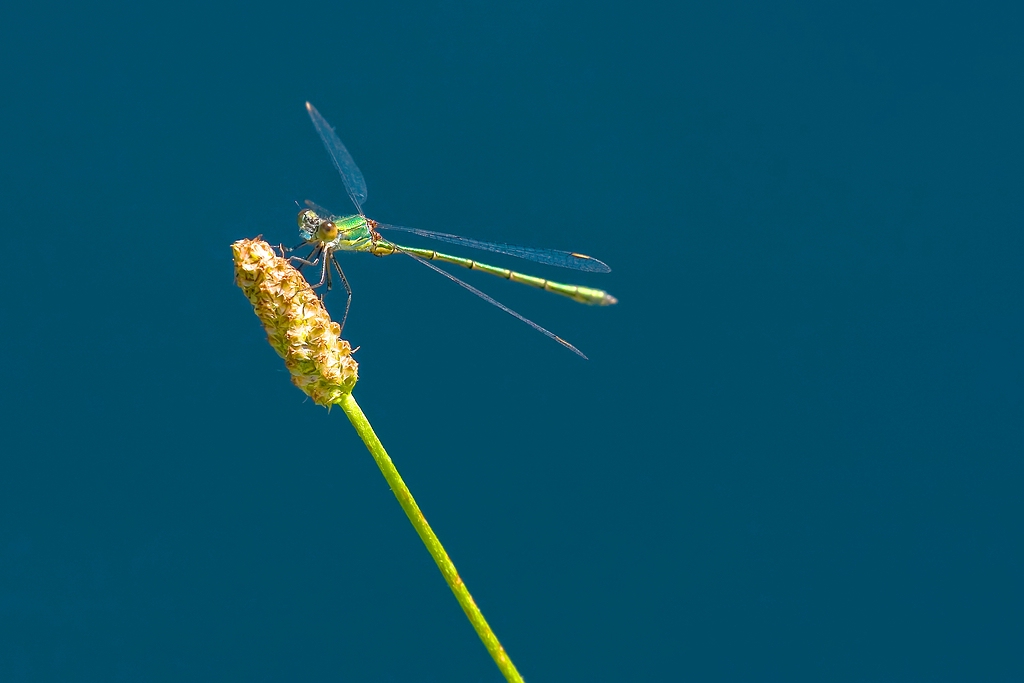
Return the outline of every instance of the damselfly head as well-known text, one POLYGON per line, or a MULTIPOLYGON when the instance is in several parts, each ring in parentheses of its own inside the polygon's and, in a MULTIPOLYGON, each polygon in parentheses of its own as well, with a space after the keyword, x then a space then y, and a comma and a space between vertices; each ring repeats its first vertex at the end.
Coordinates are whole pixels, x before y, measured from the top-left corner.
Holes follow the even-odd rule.
POLYGON ((298 213, 297 221, 301 237, 306 241, 312 241, 323 221, 312 209, 303 209, 298 213))

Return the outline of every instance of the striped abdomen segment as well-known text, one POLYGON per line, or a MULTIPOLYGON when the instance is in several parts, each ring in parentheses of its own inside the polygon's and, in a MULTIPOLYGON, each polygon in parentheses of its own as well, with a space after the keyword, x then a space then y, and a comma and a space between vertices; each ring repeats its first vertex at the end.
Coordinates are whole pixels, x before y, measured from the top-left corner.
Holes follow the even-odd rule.
MULTIPOLYGON (((505 279, 524 284, 568 297, 578 302, 593 305, 609 305, 617 303, 616 299, 605 291, 586 287, 564 284, 481 263, 474 260, 449 255, 432 250, 394 245, 400 250, 425 259, 450 263, 467 269, 485 272, 505 279)), ((376 252, 379 256, 394 252, 379 248, 385 245, 380 243, 376 252)))

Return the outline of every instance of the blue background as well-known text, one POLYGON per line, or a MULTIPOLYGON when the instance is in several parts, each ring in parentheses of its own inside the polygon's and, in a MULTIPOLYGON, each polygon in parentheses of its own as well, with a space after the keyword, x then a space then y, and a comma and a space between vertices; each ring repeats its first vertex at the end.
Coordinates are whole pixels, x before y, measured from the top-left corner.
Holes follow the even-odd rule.
MULTIPOLYGON (((368 215, 387 222, 593 254, 613 266, 608 276, 523 268, 610 290, 622 303, 598 310, 482 275, 465 274, 473 284, 581 347, 586 362, 408 259, 348 255, 343 262, 357 295, 345 336, 360 348, 359 400, 512 658, 529 681, 1020 680, 1024 677, 1022 306, 1024 19, 1021 8, 878 3, 828 10, 815 3, 335 3, 316 6, 83 4, 0 9, 0 219, 4 233, 0 493, 0 681, 496 681, 500 677, 342 412, 319 409, 294 388, 232 278, 229 243, 245 236, 294 243, 296 199, 348 210, 345 194, 302 105, 309 99, 337 129, 369 181, 368 215)), ((337 314, 344 298, 336 289, 326 301, 337 314)))

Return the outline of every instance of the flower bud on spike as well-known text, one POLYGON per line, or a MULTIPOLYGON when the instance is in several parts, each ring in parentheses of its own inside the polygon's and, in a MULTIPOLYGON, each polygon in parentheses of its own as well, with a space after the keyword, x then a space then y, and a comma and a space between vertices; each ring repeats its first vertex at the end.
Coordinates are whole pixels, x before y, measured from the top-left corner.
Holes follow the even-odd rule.
POLYGON ((258 240, 240 240, 232 244, 236 282, 252 304, 267 333, 269 343, 285 361, 285 365, 292 376, 292 383, 320 405, 330 407, 351 391, 357 381, 357 363, 351 356, 351 345, 340 337, 340 326, 332 321, 319 298, 302 275, 285 259, 277 256, 269 244, 258 240))

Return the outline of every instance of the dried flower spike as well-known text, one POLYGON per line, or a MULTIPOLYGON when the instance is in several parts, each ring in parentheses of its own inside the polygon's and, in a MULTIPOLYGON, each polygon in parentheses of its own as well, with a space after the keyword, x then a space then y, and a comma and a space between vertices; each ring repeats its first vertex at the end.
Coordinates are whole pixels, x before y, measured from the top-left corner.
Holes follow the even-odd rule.
POLYGON ((269 244, 257 239, 238 241, 232 244, 236 281, 252 304, 267 333, 270 344, 284 359, 293 383, 321 406, 339 405, 370 452, 403 509, 441 571, 442 575, 499 669, 509 683, 522 683, 523 680, 473 599, 437 536, 430 527, 408 488, 351 393, 357 379, 357 364, 352 357, 349 342, 340 339, 340 326, 331 320, 321 302, 305 279, 286 259, 277 256, 269 244))
POLYGON ((236 282, 252 304, 267 333, 269 343, 285 361, 285 365, 291 374, 293 384, 313 399, 318 405, 329 406, 340 402, 343 397, 351 392, 357 380, 357 363, 351 356, 351 345, 340 337, 340 326, 331 320, 322 303, 303 276, 285 259, 277 256, 271 246, 262 240, 238 240, 232 244, 236 282))

